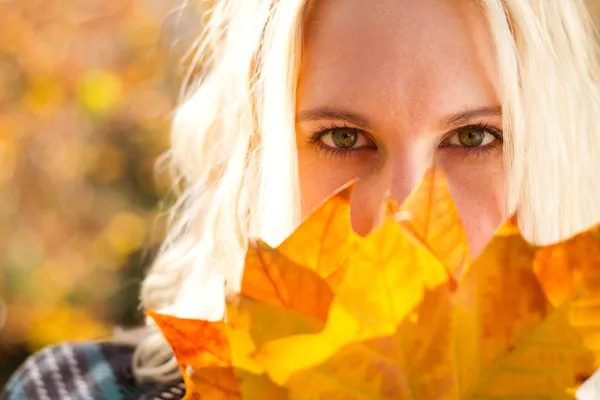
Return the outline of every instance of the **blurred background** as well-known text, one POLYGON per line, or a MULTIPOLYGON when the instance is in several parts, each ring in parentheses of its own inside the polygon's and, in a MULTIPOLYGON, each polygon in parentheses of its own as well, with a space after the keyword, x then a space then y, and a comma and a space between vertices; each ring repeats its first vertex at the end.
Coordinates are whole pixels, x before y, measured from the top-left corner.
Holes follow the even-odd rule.
POLYGON ((168 185, 155 180, 153 170, 156 159, 168 147, 170 117, 175 104, 184 69, 181 59, 200 29, 192 4, 182 9, 180 0, 1 0, 0 5, 0 389, 14 370, 28 355, 46 345, 66 340, 87 340, 105 337, 115 324, 132 325, 141 322, 141 314, 137 308, 138 285, 163 236, 159 213, 168 185))
MULTIPOLYGON (((135 325, 143 318, 137 307, 138 286, 146 267, 151 263, 164 231, 160 213, 169 185, 154 177, 154 165, 158 156, 168 148, 170 119, 185 68, 181 58, 199 32, 197 5, 185 0, 0 0, 0 388, 20 363, 30 354, 47 345, 66 340, 88 340, 106 337, 114 325, 135 325)), ((600 0, 589 0, 594 16, 600 16, 600 0)))

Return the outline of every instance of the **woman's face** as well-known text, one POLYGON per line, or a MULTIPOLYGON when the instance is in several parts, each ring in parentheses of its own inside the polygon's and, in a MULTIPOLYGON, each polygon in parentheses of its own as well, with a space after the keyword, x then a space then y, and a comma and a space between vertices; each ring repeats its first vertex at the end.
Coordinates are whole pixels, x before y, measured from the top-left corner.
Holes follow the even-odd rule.
POLYGON ((303 61, 300 74, 297 102, 297 141, 304 216, 341 186, 356 178, 361 179, 352 197, 352 223, 357 233, 366 234, 377 225, 383 200, 391 195, 400 203, 420 181, 436 152, 439 164, 445 171, 474 256, 480 253, 504 218, 505 177, 502 159, 502 121, 498 90, 498 79, 492 40, 483 14, 474 1, 460 0, 320 0, 311 8, 305 31, 303 61))

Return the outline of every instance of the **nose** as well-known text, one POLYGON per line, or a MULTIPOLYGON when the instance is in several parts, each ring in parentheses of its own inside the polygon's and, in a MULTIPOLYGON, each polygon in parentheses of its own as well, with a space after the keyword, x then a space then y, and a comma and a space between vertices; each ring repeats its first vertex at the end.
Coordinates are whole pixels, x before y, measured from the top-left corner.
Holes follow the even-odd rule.
POLYGON ((391 197, 401 204, 415 187, 419 184, 428 168, 433 165, 433 149, 429 146, 423 146, 413 143, 412 145, 396 148, 388 154, 385 160, 379 168, 375 168, 372 173, 362 177, 354 190, 351 201, 351 218, 353 230, 363 237, 380 225, 384 211, 384 202, 391 197))

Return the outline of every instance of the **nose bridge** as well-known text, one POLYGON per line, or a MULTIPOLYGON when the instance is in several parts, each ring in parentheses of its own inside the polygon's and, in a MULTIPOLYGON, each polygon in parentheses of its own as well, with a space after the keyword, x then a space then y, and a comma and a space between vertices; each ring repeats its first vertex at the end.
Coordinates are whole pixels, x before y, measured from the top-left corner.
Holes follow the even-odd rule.
POLYGON ((388 149, 385 165, 377 173, 361 181, 353 193, 351 204, 351 217, 354 230, 361 235, 365 235, 381 223, 384 200, 391 196, 399 203, 403 202, 415 186, 420 182, 426 171, 432 164, 433 153, 430 148, 414 143, 407 145, 398 142, 396 147, 388 149))
POLYGON ((419 184, 427 169, 432 165, 433 157, 433 151, 428 147, 416 144, 414 142, 407 146, 401 146, 393 152, 396 154, 390 154, 387 174, 388 180, 387 184, 389 192, 389 196, 393 197, 398 203, 402 203, 410 193, 415 186, 419 184))

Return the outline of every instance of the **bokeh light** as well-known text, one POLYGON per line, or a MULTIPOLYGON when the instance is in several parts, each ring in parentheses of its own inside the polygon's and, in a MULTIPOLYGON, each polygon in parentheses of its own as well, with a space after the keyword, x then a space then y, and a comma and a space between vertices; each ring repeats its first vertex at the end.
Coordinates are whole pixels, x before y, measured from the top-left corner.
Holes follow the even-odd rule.
POLYGON ((164 235, 159 214, 163 189, 157 186, 153 172, 157 157, 168 148, 169 126, 183 70, 180 58, 199 28, 192 6, 182 9, 175 0, 7 0, 0 2, 0 387, 26 356, 45 346, 67 340, 95 340, 107 337, 115 325, 131 325, 142 321, 137 306, 139 283, 164 235))

